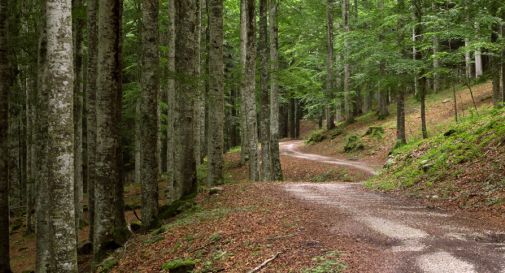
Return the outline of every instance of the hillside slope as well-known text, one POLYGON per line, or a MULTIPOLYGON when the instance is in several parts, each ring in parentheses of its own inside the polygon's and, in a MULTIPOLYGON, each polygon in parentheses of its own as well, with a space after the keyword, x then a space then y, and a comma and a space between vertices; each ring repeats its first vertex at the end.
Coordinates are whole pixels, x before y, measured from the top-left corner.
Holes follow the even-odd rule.
POLYGON ((453 205, 463 209, 476 210, 487 210, 505 216, 505 110, 491 109, 478 114, 472 115, 465 118, 460 122, 452 125, 443 132, 425 140, 416 141, 395 150, 391 154, 382 173, 367 182, 368 187, 387 191, 398 190, 405 190, 412 196, 429 199, 435 203, 442 203, 446 206, 453 205))

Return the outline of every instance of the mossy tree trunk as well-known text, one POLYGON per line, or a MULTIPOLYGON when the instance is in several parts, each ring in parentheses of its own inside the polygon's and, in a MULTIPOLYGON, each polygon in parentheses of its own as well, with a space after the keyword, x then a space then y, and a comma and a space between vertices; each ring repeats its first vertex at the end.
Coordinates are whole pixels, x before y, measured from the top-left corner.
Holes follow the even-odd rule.
POLYGON ((261 155, 259 170, 260 180, 264 181, 268 181, 272 180, 272 170, 270 146, 270 115, 269 82, 269 61, 268 24, 268 0, 259 0, 259 39, 258 43, 260 82, 259 80, 260 88, 260 122, 259 139, 261 144, 260 149, 260 157, 261 155))
POLYGON ((97 102, 96 106, 97 120, 96 167, 94 234, 93 243, 94 261, 95 265, 103 259, 108 251, 121 245, 125 239, 125 226, 120 226, 124 221, 124 215, 120 217, 122 201, 117 195, 122 191, 122 183, 120 167, 120 149, 119 120, 121 96, 121 15, 122 11, 121 0, 104 0, 100 2, 98 13, 98 35, 97 76, 97 102))
POLYGON ((150 227, 155 226, 158 212, 158 162, 157 158, 158 148, 158 92, 160 87, 159 64, 159 43, 158 24, 159 0, 143 0, 142 17, 142 89, 141 104, 140 108, 141 112, 141 146, 142 150, 141 157, 141 184, 142 222, 145 227, 150 227))
POLYGON ((86 159, 88 168, 87 181, 88 205, 89 236, 88 240, 93 243, 94 223, 94 208, 95 206, 94 191, 96 180, 96 132, 97 128, 96 109, 96 97, 97 87, 96 83, 97 77, 97 41, 97 16, 98 0, 87 0, 87 12, 88 50, 86 90, 86 116, 87 128, 86 132, 87 136, 87 155, 86 159))
MULTIPOLYGON (((74 152, 74 199, 75 205, 76 227, 78 231, 82 220, 82 216, 83 210, 82 206, 83 194, 83 115, 83 86, 82 73, 83 51, 83 38, 84 18, 81 17, 83 13, 84 6, 82 0, 72 0, 73 18, 72 17, 74 56, 74 79, 73 102, 74 136, 73 146, 74 152)), ((78 232, 76 232, 76 240, 79 241, 78 236, 78 232)))
POLYGON ((279 63, 278 50, 279 46, 277 18, 279 3, 277 0, 270 0, 269 26, 270 40, 270 73, 271 71, 270 80, 270 143, 273 180, 278 181, 283 180, 283 177, 280 160, 279 143, 279 90, 278 81, 279 63))
POLYGON ((176 193, 176 199, 195 193, 197 189, 196 166, 194 154, 194 115, 195 99, 197 95, 197 84, 194 83, 197 63, 196 39, 197 5, 196 0, 175 0, 175 25, 177 39, 175 44, 176 94, 176 126, 175 130, 176 134, 175 153, 175 181, 174 185, 176 193))
POLYGON ((10 68, 9 69, 7 54, 8 56, 7 19, 7 13, 8 0, 0 0, 0 272, 11 273, 9 249, 10 248, 9 239, 9 199, 8 158, 8 108, 10 68))
POLYGON ((171 199, 175 198, 173 183, 174 183, 175 165, 175 161, 174 157, 175 153, 175 131, 174 122, 176 122, 176 113, 175 108, 176 104, 175 97, 176 99, 175 84, 175 43, 176 39, 175 24, 175 5, 174 0, 168 0, 168 18, 169 22, 168 27, 168 64, 167 70, 169 75, 167 81, 167 87, 166 91, 167 95, 168 110, 167 117, 167 169, 169 181, 168 198, 171 199))
POLYGON ((209 55, 209 91, 208 95, 209 115, 208 120, 209 120, 208 143, 208 181, 209 185, 223 184, 224 175, 223 171, 224 165, 224 160, 223 156, 224 150, 224 82, 224 67, 223 44, 224 40, 223 19, 223 0, 208 0, 209 7, 208 16, 210 38, 209 55))

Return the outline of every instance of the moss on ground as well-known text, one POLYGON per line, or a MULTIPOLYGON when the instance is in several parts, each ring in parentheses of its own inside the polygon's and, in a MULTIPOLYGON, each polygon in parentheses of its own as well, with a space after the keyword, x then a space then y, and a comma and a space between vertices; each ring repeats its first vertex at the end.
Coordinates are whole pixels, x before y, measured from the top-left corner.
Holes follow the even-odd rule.
POLYGON ((478 115, 476 114, 465 118, 458 123, 454 124, 445 132, 424 140, 418 140, 397 148, 393 151, 390 159, 393 163, 379 175, 370 179, 366 184, 370 188, 385 190, 403 189, 412 187, 422 182, 427 187, 431 187, 438 181, 450 178, 457 174, 461 164, 477 159, 482 156, 487 148, 494 145, 502 145, 505 141, 505 109, 492 109, 478 115))

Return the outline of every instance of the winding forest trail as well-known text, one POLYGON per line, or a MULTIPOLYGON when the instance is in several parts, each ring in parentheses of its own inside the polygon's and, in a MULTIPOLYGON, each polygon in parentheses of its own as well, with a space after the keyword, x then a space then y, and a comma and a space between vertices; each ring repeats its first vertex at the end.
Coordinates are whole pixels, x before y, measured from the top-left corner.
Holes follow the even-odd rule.
MULTIPOLYGON (((329 233, 354 239, 358 242, 363 242, 381 250, 378 258, 374 257, 373 267, 366 272, 401 272, 454 273, 492 272, 505 273, 505 228, 501 227, 494 228, 484 221, 460 216, 449 212, 426 208, 413 200, 407 200, 365 190, 361 183, 290 183, 282 185, 283 189, 293 197, 322 210, 330 210, 333 217, 327 219, 325 225, 329 233)), ((359 169, 374 175, 377 170, 361 162, 344 160, 300 152, 298 149, 303 142, 292 141, 281 143, 281 153, 288 156, 359 169)))

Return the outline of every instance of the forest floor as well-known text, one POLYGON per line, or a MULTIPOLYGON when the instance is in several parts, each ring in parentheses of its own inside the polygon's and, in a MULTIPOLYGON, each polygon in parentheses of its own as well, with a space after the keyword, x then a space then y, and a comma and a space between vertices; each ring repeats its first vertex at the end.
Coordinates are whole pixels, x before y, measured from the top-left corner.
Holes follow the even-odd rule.
MULTIPOLYGON (((226 170, 228 183, 219 194, 209 194, 208 189, 202 188, 194 203, 179 215, 166 221, 162 227, 149 233, 136 235, 113 254, 112 272, 163 272, 162 265, 172 262, 196 262, 196 272, 248 272, 266 262, 261 272, 300 272, 305 273, 330 272, 496 272, 505 273, 505 219, 483 212, 436 208, 431 204, 402 195, 368 191, 361 183, 382 167, 394 142, 394 108, 391 117, 383 121, 374 121, 371 115, 362 116, 341 135, 312 145, 305 145, 303 141, 285 141, 281 144, 283 173, 286 183, 247 183, 247 167, 240 165, 240 156, 237 152, 226 154, 226 170), (382 126, 385 130, 384 139, 364 139, 366 150, 350 153, 343 153, 344 141, 351 135, 363 135, 370 126, 382 126)), ((444 130, 454 115, 450 93, 431 95, 428 104, 428 121, 430 133, 444 130)), ((33 269, 35 247, 33 235, 24 236, 21 228, 13 233, 12 244, 14 273, 33 269)), ((419 113, 414 99, 408 101, 407 131, 410 139, 418 138, 419 113)), ((474 87, 474 93, 478 106, 483 107, 489 105, 490 87, 488 83, 474 87)), ((461 107, 460 114, 469 115, 472 102, 467 92, 461 91, 458 95, 458 103, 461 107)), ((138 187, 127 187, 126 202, 130 208, 138 207, 138 187)), ((313 122, 303 122, 302 135, 307 138, 315 129, 313 122)), ((130 210, 127 216, 129 222, 136 220, 130 210)), ((86 229, 82 229, 81 238, 86 238, 86 229)))

